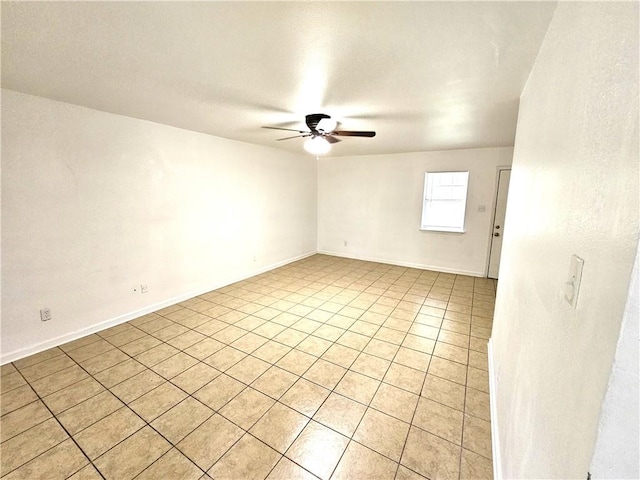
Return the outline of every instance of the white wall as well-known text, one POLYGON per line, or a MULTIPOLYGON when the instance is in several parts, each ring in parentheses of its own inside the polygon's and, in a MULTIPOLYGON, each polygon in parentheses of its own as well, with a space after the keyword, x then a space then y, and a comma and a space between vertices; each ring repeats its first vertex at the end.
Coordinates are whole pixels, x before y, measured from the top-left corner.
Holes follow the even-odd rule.
POLYGON ((318 174, 318 250, 325 253, 443 271, 483 276, 486 271, 498 167, 511 165, 513 148, 504 148, 490 148, 386 155, 325 158, 319 159, 318 174), (464 234, 420 231, 425 171, 470 170, 467 208, 464 234), (482 214, 477 211, 480 204, 487 208, 482 214))
POLYGON ((230 282, 316 251, 316 163, 313 158, 246 144, 22 94, 2 90, 2 363, 136 314, 230 282), (44 323, 39 320, 39 309, 50 306, 54 320, 44 323), (132 287, 147 282, 149 293, 132 294, 132 287))
POLYGON ((638 155, 638 4, 634 2, 560 2, 541 48, 521 99, 506 222, 510 227, 504 239, 500 281, 498 287, 492 341, 496 409, 501 461, 499 468, 505 478, 586 478, 590 466, 601 406, 607 386, 627 296, 638 237, 639 162, 638 155), (571 254, 577 254, 585 260, 581 289, 575 311, 563 299, 571 254))
POLYGON ((590 470, 594 479, 640 479, 640 441, 639 436, 640 414, 639 341, 640 295, 640 248, 636 256, 630 289, 612 371, 606 396, 602 407, 597 440, 590 470))

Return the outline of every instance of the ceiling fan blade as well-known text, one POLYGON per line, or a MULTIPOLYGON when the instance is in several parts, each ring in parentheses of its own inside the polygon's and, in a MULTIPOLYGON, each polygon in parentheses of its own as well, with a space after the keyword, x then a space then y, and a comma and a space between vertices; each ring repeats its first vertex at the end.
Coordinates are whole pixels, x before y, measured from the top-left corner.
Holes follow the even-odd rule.
POLYGON ((291 131, 297 132, 302 134, 303 133, 308 133, 305 131, 297 129, 293 129, 277 127, 266 126, 262 126, 261 128, 268 129, 280 130, 291 131))
POLYGON ((328 143, 332 144, 340 142, 341 140, 329 134, 323 136, 327 141, 328 143))
POLYGON ((345 136, 366 137, 373 137, 377 134, 376 133, 375 131, 333 131, 332 134, 340 136, 345 136))
POLYGON ((278 139, 276 139, 276 141, 280 141, 285 140, 296 138, 312 136, 311 135, 310 133, 302 133, 304 134, 292 136, 278 139))

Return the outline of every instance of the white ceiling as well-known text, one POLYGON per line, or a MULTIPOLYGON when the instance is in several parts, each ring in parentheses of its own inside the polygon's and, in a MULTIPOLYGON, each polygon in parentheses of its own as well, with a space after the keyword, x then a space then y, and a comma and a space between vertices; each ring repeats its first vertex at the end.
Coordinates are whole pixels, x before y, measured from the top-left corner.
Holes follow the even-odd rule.
POLYGON ((376 138, 347 138, 333 147, 331 155, 370 154, 513 145, 519 97, 557 3, 551 2, 69 2, 2 2, 2 87, 98 109, 237 140, 302 152, 303 139, 276 142, 289 133, 259 128, 263 125, 302 128, 305 113, 327 113, 340 121, 342 130, 377 130, 376 138))

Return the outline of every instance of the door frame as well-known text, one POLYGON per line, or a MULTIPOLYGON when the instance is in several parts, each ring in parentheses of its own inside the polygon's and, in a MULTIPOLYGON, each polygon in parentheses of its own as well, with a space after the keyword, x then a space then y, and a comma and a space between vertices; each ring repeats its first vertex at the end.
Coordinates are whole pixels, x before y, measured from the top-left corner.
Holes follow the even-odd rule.
MULTIPOLYGON (((491 255, 491 251, 493 242, 493 226, 495 222, 498 195, 500 172, 507 170, 512 170, 512 165, 503 165, 496 167, 494 186, 494 192, 491 209, 492 212, 488 232, 489 239, 487 247, 485 272, 484 273, 484 278, 489 278, 489 271, 491 255)), ((509 200, 507 196, 507 205, 508 207, 509 200)))

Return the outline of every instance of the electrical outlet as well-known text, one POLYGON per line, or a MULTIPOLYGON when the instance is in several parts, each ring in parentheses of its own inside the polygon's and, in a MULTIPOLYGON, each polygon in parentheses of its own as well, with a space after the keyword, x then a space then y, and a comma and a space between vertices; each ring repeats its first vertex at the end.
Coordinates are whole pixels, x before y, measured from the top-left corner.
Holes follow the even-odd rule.
POLYGON ((48 321, 52 319, 52 317, 51 310, 48 308, 44 308, 40 310, 40 313, 41 321, 48 321))
POLYGON ((141 284, 140 289, 141 293, 147 293, 148 291, 148 285, 146 284, 141 284))

